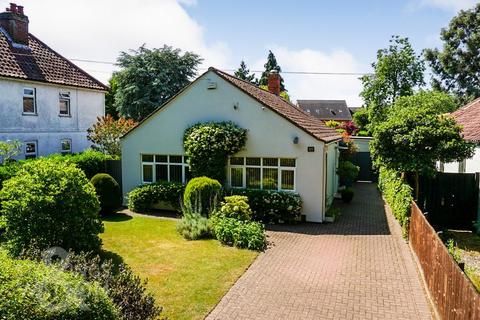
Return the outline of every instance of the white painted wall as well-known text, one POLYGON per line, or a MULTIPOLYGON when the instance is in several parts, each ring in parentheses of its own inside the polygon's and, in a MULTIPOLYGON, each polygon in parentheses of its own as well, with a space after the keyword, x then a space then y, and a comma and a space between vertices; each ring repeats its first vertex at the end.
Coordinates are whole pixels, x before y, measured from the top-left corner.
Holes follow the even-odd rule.
MULTIPOLYGON (((105 101, 105 92, 35 82, 19 81, 0 77, 0 109, 2 113, 0 119, 0 140, 10 140, 17 139, 21 141, 37 141, 39 156, 61 152, 60 139, 72 139, 72 152, 80 152, 92 145, 86 138, 86 131, 95 122, 97 117, 104 115, 105 101), (37 115, 22 115, 23 109, 23 89, 27 87, 36 89, 37 115), (59 116, 59 92, 70 92, 71 106, 71 116, 59 116)), ((19 158, 24 158, 22 154, 19 158)))
MULTIPOLYGON (((480 145, 476 145, 478 146, 475 149, 475 153, 473 157, 465 160, 465 173, 471 173, 480 172, 480 145)), ((445 163, 443 166, 443 172, 457 173, 459 172, 460 164, 457 162, 454 162, 450 163, 445 163)), ((441 167, 439 163, 437 163, 437 168, 440 169, 441 167)))
POLYGON ((248 138, 245 150, 239 152, 237 156, 260 157, 284 157, 297 159, 296 178, 296 190, 301 196, 304 202, 304 212, 308 221, 321 222, 324 217, 323 200, 324 202, 323 179, 323 171, 324 143, 319 141, 269 109, 264 107, 258 102, 212 72, 208 72, 195 83, 130 134, 122 139, 122 176, 124 197, 132 189, 141 184, 142 175, 141 168, 141 154, 161 154, 180 155, 184 154, 182 138, 186 128, 198 122, 215 121, 233 121, 241 127, 248 129, 248 138), (208 81, 217 82, 217 89, 211 90, 206 89, 208 81), (315 152, 306 152, 309 145, 315 148, 315 152), (298 145, 293 143, 294 137, 299 137, 298 145), (238 110, 233 109, 234 104, 238 104, 238 110))

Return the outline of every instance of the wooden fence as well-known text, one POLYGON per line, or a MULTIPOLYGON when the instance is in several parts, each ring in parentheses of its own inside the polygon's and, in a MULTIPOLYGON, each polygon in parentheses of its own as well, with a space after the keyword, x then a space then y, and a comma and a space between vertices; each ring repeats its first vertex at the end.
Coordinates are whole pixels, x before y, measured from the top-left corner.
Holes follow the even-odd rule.
POLYGON ((418 259, 421 266, 428 289, 439 314, 442 319, 480 319, 480 295, 467 277, 449 253, 442 241, 414 202, 411 211, 411 217, 409 234, 410 244, 418 259))

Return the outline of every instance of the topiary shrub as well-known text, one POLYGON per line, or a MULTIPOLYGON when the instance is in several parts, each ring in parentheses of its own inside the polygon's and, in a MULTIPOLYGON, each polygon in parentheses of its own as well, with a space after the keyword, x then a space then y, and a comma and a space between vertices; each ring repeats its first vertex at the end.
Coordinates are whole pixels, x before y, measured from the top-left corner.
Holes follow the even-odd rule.
POLYGON ((354 194, 354 192, 352 188, 346 188, 342 190, 341 191, 341 197, 343 202, 345 203, 349 203, 353 200, 354 194))
POLYGON ((50 319, 67 319, 71 320, 96 319, 112 320, 120 319, 118 312, 105 291, 97 282, 88 283, 80 275, 63 271, 56 266, 48 266, 43 263, 26 260, 15 260, 8 257, 3 249, 0 253, 0 298, 0 314, 2 319, 20 319, 27 320, 50 319))
POLYGON ((266 224, 275 223, 293 223, 301 220, 302 200, 299 194, 294 192, 261 190, 253 189, 232 189, 228 191, 229 194, 246 196, 253 213, 252 219, 266 224))
POLYGON ((108 174, 104 173, 97 173, 91 180, 92 185, 95 187, 96 193, 99 199, 101 208, 101 214, 109 214, 113 212, 122 205, 122 198, 120 186, 114 178, 108 174))
POLYGON ((240 151, 246 145, 246 140, 247 130, 239 127, 235 124, 231 122, 209 122, 207 123, 199 123, 187 129, 184 134, 183 144, 186 154, 189 158, 188 160, 191 172, 194 177, 206 176, 217 180, 221 182, 225 182, 225 169, 228 157, 240 151))
POLYGON ((217 204, 217 200, 222 188, 222 186, 217 180, 206 177, 198 177, 190 180, 187 185, 185 189, 183 202, 185 207, 195 208, 197 213, 208 217, 212 211, 216 208, 217 204))
POLYGON ((128 208, 134 212, 144 213, 149 211, 157 202, 166 202, 176 210, 180 212, 180 205, 182 196, 184 192, 184 186, 180 183, 160 181, 155 183, 142 185, 132 190, 128 195, 128 208))
POLYGON ((47 159, 40 159, 24 164, 18 174, 5 182, 3 188, 0 192, 0 200, 2 204, 1 212, 6 220, 6 236, 12 254, 18 254, 23 250, 29 248, 43 249, 56 246, 77 251, 85 251, 98 250, 101 244, 98 234, 103 232, 103 225, 98 214, 100 207, 94 188, 80 169, 71 164, 47 159))

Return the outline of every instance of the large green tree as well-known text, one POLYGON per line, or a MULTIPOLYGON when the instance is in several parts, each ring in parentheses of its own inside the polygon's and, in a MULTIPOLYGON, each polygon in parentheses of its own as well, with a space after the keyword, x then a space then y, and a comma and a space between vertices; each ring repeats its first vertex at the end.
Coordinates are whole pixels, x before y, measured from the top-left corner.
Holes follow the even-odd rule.
POLYGON ((117 90, 118 84, 118 82, 114 75, 109 81, 109 91, 106 93, 105 98, 105 114, 111 116, 115 119, 119 119, 118 112, 118 111, 115 106, 115 95, 117 90))
MULTIPOLYGON (((281 68, 278 64, 275 56, 271 50, 269 50, 269 55, 268 53, 267 61, 264 66, 265 70, 262 74, 260 79, 259 80, 258 84, 261 85, 268 85, 268 79, 269 73, 273 70, 278 71, 276 72, 281 73, 282 69, 281 68)), ((280 77, 281 81, 280 86, 281 91, 287 91, 284 85, 284 81, 282 77, 280 77)))
POLYGON ((258 82, 259 81, 255 78, 255 74, 254 73, 250 73, 250 71, 247 67, 245 62, 242 60, 240 64, 240 67, 234 72, 235 76, 239 78, 249 82, 253 84, 257 84, 258 82))
POLYGON ((420 56, 416 55, 408 39, 397 36, 392 36, 388 47, 377 51, 377 61, 371 64, 374 70, 373 74, 364 75, 361 79, 363 85, 363 89, 360 95, 364 100, 365 105, 368 109, 369 117, 373 129, 379 123, 385 120, 388 107, 392 106, 399 97, 412 95, 415 89, 424 85, 423 75, 425 68, 424 63, 420 56))
POLYGON ((432 79, 432 86, 437 89, 455 94, 461 102, 466 103, 480 96, 480 3, 470 10, 463 10, 456 16, 452 19, 447 28, 443 28, 440 35, 443 45, 443 49, 427 49, 424 56, 430 65, 434 75, 432 79))
POLYGON ((119 115, 139 121, 143 119, 184 87, 189 84, 191 79, 196 75, 198 66, 202 60, 197 54, 190 52, 182 53, 180 49, 175 49, 169 46, 165 46, 159 49, 149 49, 142 45, 139 49, 128 52, 122 52, 117 60, 121 70, 115 73, 114 76, 118 84, 115 96, 115 108, 119 111, 119 115))
POLYGON ((434 172, 436 161, 449 162, 462 160, 473 155, 474 145, 464 140, 461 134, 462 129, 453 118, 445 114, 454 109, 456 104, 453 98, 444 93, 426 91, 422 91, 414 95, 398 98, 393 107, 389 110, 387 120, 378 124, 373 134, 373 139, 371 143, 371 150, 375 165, 405 173, 409 172, 415 174, 418 193, 418 174, 429 174, 434 172))

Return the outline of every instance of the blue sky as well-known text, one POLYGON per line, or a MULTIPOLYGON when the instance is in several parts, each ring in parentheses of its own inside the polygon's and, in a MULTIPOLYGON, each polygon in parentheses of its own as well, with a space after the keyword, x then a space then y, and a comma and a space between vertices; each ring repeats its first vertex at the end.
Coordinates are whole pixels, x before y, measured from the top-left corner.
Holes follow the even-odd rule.
MULTIPOLYGON (((476 2, 472 0, 406 0, 330 1, 244 0, 240 1, 202 0, 134 0, 127 1, 99 0, 17 0, 18 5, 23 5, 30 20, 30 31, 67 58, 106 61, 115 61, 120 51, 136 48, 145 43, 148 47, 160 47, 165 44, 199 53, 205 60, 201 71, 210 66, 225 69, 237 68, 243 58, 252 70, 262 69, 268 50, 272 49, 284 71, 350 72, 368 72, 378 49, 387 46, 391 35, 408 36, 418 53, 426 47, 439 46, 439 32, 460 9, 471 8, 476 2)), ((362 85, 355 76, 298 75, 284 74, 286 87, 293 99, 346 99, 351 107, 359 106, 362 102, 358 96, 362 85)), ((117 67, 113 65, 72 60, 105 83, 117 67)), ((10 1, 0 0, 0 7, 6 7, 10 1)))

